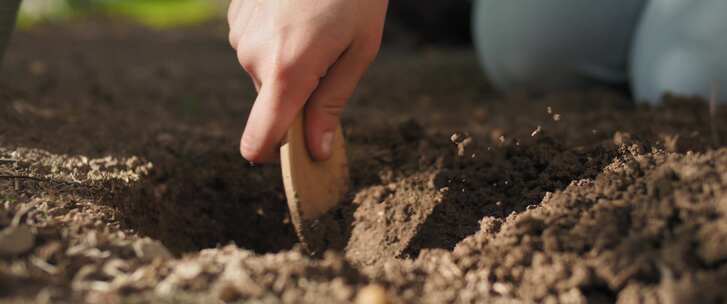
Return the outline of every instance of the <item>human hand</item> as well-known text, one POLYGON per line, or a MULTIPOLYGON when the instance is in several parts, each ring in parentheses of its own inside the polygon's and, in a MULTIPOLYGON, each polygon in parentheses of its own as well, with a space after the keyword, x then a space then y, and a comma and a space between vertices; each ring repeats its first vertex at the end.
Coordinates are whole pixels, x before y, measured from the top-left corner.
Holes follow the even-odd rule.
POLYGON ((252 162, 264 162, 276 159, 280 143, 297 114, 305 110, 305 134, 309 153, 315 160, 324 160, 330 157, 335 132, 344 106, 371 62, 375 58, 380 46, 388 0, 232 0, 228 10, 228 20, 230 27, 229 43, 236 49, 239 63, 250 76, 258 92, 241 139, 240 150, 243 157, 252 162))

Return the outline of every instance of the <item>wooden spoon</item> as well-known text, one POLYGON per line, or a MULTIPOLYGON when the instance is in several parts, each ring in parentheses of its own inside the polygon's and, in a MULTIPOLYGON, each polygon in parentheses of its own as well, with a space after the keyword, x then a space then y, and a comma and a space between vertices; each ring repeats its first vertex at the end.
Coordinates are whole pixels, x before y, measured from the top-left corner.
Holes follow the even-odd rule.
POLYGON ((313 255, 318 255, 331 246, 341 246, 343 236, 338 222, 330 212, 335 207, 344 199, 349 187, 349 177, 345 143, 340 125, 336 129, 331 157, 325 161, 315 161, 311 158, 306 146, 303 113, 296 117, 280 149, 282 173, 284 186, 292 222, 304 249, 313 255))

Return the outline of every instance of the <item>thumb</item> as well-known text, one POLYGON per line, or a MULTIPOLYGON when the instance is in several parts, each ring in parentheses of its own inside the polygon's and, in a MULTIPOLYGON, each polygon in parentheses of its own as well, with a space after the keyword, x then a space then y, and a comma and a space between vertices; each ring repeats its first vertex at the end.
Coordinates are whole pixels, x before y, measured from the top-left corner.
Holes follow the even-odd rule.
POLYGON ((375 52, 363 52, 352 47, 346 50, 331 68, 325 77, 321 79, 318 86, 311 96, 305 108, 305 127, 307 147, 309 152, 314 159, 321 161, 330 158, 334 144, 335 136, 345 104, 352 94, 371 61, 375 56, 375 52))

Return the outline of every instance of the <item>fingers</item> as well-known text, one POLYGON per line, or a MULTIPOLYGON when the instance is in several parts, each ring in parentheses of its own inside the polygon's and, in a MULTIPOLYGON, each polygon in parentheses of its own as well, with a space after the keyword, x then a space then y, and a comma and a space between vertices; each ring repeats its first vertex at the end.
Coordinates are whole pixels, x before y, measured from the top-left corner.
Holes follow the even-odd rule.
POLYGON ((305 104, 318 86, 322 74, 335 60, 344 48, 331 47, 321 49, 314 47, 313 42, 318 40, 313 39, 309 41, 287 43, 298 46, 298 49, 279 46, 269 48, 274 55, 259 57, 249 54, 242 54, 238 56, 243 66, 252 78, 259 92, 250 113, 241 141, 240 150, 243 157, 252 162, 269 162, 277 160, 281 141, 287 132, 296 115, 302 111, 305 104))
POLYGON ((331 2, 326 8, 334 11, 323 14, 317 11, 318 6, 304 5, 311 3, 294 1, 283 5, 275 1, 261 1, 231 0, 227 19, 230 24, 230 43, 236 50, 240 64, 252 79, 258 94, 248 118, 240 144, 241 154, 251 162, 263 162, 278 159, 279 145, 297 114, 305 107, 306 139, 309 152, 313 158, 320 160, 329 158, 342 109, 376 53, 380 42, 380 32, 385 14, 375 9, 370 9, 361 2, 344 0, 331 2), (374 39, 356 39, 356 33, 364 33, 374 39), (368 10, 369 14, 361 15, 362 11, 368 10))
POLYGON ((276 73, 271 77, 263 82, 249 116, 240 144, 240 151, 244 158, 254 163, 275 161, 278 157, 279 145, 298 112, 302 110, 304 104, 318 84, 318 77, 314 74, 300 73, 300 70, 294 71, 287 69, 276 73))
POLYGON ((340 122, 340 117, 346 103, 354 91, 358 83, 364 74, 368 66, 375 57, 378 50, 378 43, 365 45, 356 43, 344 52, 339 59, 329 70, 311 96, 305 107, 305 127, 307 146, 312 157, 317 160, 327 160, 330 156, 336 129, 340 122))

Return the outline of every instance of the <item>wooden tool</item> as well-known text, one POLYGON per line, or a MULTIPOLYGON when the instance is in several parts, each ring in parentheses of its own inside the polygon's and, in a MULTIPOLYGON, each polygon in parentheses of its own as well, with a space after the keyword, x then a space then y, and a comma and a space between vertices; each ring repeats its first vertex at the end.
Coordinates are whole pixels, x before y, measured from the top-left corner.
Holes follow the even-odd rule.
POLYGON ((330 159, 326 161, 315 161, 311 158, 306 146, 303 115, 301 112, 296 118, 288 132, 280 150, 282 173, 284 186, 292 222, 303 247, 312 255, 318 255, 331 246, 340 246, 342 236, 338 221, 329 212, 343 200, 348 190, 349 180, 347 157, 343 135, 340 125, 336 130, 330 159))

